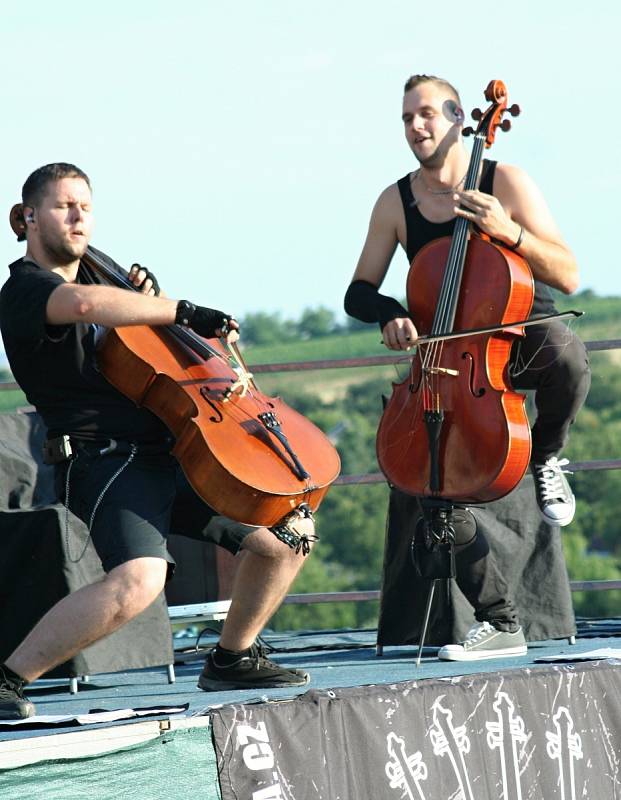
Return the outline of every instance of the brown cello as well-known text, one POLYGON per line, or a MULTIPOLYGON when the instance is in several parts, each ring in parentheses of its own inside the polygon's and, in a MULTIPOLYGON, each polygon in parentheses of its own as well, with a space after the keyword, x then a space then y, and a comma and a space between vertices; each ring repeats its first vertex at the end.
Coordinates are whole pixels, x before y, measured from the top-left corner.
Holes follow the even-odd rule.
MULTIPOLYGON (((429 343, 419 343, 406 380, 393 385, 393 392, 381 419, 377 436, 377 453, 379 465, 391 484, 409 494, 471 503, 488 502, 508 494, 524 475, 530 460, 530 430, 524 406, 525 397, 512 391, 508 374, 508 363, 513 342, 525 333, 522 326, 509 324, 527 319, 533 303, 533 276, 524 258, 471 229, 469 221, 457 216, 453 235, 428 243, 413 260, 407 279, 407 300, 410 314, 421 336, 435 339, 429 343), (506 326, 499 331, 456 338, 442 338, 457 331, 506 326)), ((501 119, 506 110, 517 116, 519 107, 507 108, 507 91, 502 81, 491 81, 484 93, 491 106, 483 113, 477 110, 473 117, 479 120, 464 188, 477 189, 484 148, 492 145, 497 127, 508 130, 511 122, 501 119)))
MULTIPOLYGON (((136 325, 108 329, 98 348, 98 366, 108 381, 137 405, 147 408, 162 420, 176 439, 171 453, 176 457, 194 490, 219 513, 246 524, 271 527, 280 523, 293 511, 304 505, 315 511, 340 471, 340 459, 333 445, 321 430, 278 397, 268 397, 258 389, 237 348, 230 350, 218 339, 205 339, 180 325, 152 326, 136 325)), ((113 270, 90 247, 80 261, 113 285, 135 291, 129 280, 113 270)), ((21 203, 11 209, 10 224, 19 239, 25 230, 21 203)))

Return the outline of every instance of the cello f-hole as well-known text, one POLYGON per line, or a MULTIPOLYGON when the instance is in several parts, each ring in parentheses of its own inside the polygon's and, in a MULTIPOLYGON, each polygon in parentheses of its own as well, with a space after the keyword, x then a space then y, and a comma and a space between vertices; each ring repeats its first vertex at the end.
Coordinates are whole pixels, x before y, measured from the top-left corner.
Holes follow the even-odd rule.
POLYGON ((209 397, 209 390, 207 387, 203 387, 200 389, 200 393, 208 404, 213 410, 215 412, 215 416, 210 416, 210 421, 217 423, 221 423, 223 420, 223 416, 221 412, 209 397))
POLYGON ((418 379, 415 383, 414 381, 407 386, 411 394, 418 392, 422 378, 422 374, 419 374, 418 379))
POLYGON ((419 358, 412 363, 411 371, 412 375, 411 381, 408 385, 408 389, 411 394, 418 393, 423 377, 423 369, 419 356, 419 358))
POLYGON ((478 398, 482 397, 486 392, 485 386, 477 390, 475 387, 474 368, 474 357, 468 352, 462 353, 462 359, 468 360, 469 374, 469 389, 473 397, 478 398))

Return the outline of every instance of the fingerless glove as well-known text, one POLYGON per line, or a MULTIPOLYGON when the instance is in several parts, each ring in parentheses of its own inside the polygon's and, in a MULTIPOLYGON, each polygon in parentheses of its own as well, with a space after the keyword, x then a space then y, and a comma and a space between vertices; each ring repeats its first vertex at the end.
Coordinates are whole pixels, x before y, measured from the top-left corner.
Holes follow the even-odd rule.
POLYGON ((372 284, 363 280, 356 280, 351 283, 345 295, 344 306, 346 313, 364 322, 378 322, 381 330, 393 319, 402 318, 409 318, 409 313, 398 301, 391 297, 379 293, 378 289, 372 284))
POLYGON ((183 300, 178 303, 176 312, 175 323, 185 326, 190 328, 200 335, 206 338, 212 338, 216 336, 216 331, 223 331, 232 317, 224 312, 214 309, 195 305, 188 301, 183 300))
POLYGON ((152 287, 154 291, 155 296, 160 296, 160 287, 158 282, 154 274, 149 270, 143 266, 138 263, 132 264, 132 269, 135 268, 139 271, 142 270, 145 272, 145 277, 142 282, 138 285, 133 284, 137 290, 141 290, 143 286, 147 279, 151 279, 152 283, 152 287))

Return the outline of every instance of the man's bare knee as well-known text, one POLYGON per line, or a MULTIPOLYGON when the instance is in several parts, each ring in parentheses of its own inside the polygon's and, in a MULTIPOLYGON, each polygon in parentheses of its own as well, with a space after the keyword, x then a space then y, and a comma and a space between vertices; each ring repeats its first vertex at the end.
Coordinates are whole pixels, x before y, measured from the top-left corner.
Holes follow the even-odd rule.
POLYGON ((144 610, 153 602, 163 589, 165 582, 167 567, 167 562, 163 559, 146 557, 131 560, 114 569, 103 579, 110 591, 113 613, 120 623, 128 621, 136 616, 144 610))
MULTIPOLYGON (((304 556, 301 548, 296 552, 297 547, 292 547, 282 541, 270 530, 266 528, 258 528, 246 536, 242 544, 242 549, 246 550, 262 557, 280 560, 282 561, 303 560, 304 556)), ((313 533, 314 529, 311 524, 306 526, 307 530, 302 531, 308 536, 313 533)), ((312 548, 312 538, 308 543, 308 549, 312 548)))

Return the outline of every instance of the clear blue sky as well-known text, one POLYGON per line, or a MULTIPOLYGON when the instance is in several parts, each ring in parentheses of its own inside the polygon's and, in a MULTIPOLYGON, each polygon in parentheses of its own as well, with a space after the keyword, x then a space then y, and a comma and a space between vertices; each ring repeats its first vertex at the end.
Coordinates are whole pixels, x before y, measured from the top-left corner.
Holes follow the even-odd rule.
MULTIPOLYGON (((3 4, 0 32, 0 56, 3 121, 0 131, 1 203, 6 218, 26 176, 41 164, 58 160, 74 161, 91 175, 97 223, 93 243, 126 265, 138 259, 156 273, 167 293, 238 313, 263 310, 297 317, 304 308, 322 305, 338 311, 365 237, 370 211, 379 192, 414 166, 400 124, 403 81, 413 72, 435 73, 457 84, 467 110, 483 103, 483 89, 491 78, 501 78, 523 111, 510 134, 500 133, 490 157, 522 165, 542 188, 568 243, 575 249, 582 271, 582 285, 603 294, 620 294, 618 251, 620 166, 618 152, 621 117, 619 98, 621 12, 617 1, 487 3, 382 1, 378 3, 278 0, 219 2, 136 0, 59 4, 35 0, 3 4)), ((402 296, 408 264, 399 252, 384 287, 402 296)), ((19 257, 24 247, 15 243, 7 223, 0 239, 0 260, 7 263, 19 257)))

